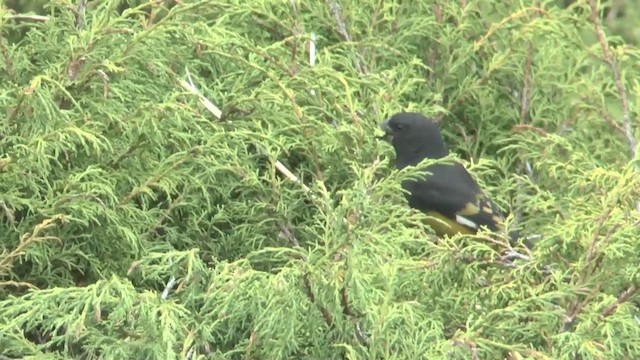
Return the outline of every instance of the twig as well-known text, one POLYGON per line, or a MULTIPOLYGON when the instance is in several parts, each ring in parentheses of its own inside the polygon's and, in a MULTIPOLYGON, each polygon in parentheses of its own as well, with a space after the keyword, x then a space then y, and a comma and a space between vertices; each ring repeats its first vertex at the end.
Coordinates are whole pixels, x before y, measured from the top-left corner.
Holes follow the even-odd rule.
POLYGON ((561 332, 565 332, 570 331, 578 315, 587 304, 595 298, 595 294, 599 292, 602 284, 599 284, 594 287, 596 288, 591 288, 590 294, 586 295, 581 303, 578 299, 571 301, 566 312, 565 319, 563 322, 561 332))
MULTIPOLYGON (((328 0, 327 2, 330 8, 330 11, 334 18, 338 27, 338 32, 346 41, 351 42, 353 41, 351 36, 348 31, 346 23, 343 18, 342 14, 342 10, 340 4, 335 0, 328 0)), ((366 72, 359 59, 357 58, 354 60, 354 64, 359 74, 365 74, 366 72)))
POLYGON ((17 14, 15 15, 8 15, 3 18, 6 20, 17 20, 42 21, 48 21, 49 17, 45 16, 35 15, 29 15, 17 14))
POLYGON ((348 33, 346 24, 343 19, 341 13, 341 7, 336 0, 328 0, 328 4, 330 8, 330 11, 334 18, 338 26, 338 31, 341 36, 348 42, 352 42, 352 39, 349 33, 348 33))
POLYGON ((530 98, 532 90, 531 70, 532 66, 533 50, 533 44, 529 40, 524 67, 524 74, 522 92, 520 96, 520 124, 526 124, 528 121, 528 113, 530 105, 530 98))
MULTIPOLYGON (((357 317, 362 316, 355 313, 352 309, 349 302, 347 290, 346 285, 342 285, 344 286, 340 290, 340 302, 343 310, 343 314, 346 316, 357 317)), ((354 325, 356 337, 360 343, 367 345, 369 344, 369 338, 365 332, 361 329, 360 321, 356 321, 354 325)))
POLYGON ((295 175, 285 166, 278 160, 276 160, 275 165, 278 171, 285 176, 290 180, 299 184, 305 191, 310 192, 311 192, 311 189, 307 186, 295 175))
POLYGON ((59 237, 42 235, 40 234, 47 229, 65 223, 67 218, 62 214, 56 214, 49 218, 34 226, 32 233, 26 233, 21 236, 17 247, 8 253, 3 254, 0 258, 0 269, 6 269, 10 270, 13 265, 14 259, 18 258, 24 254, 26 247, 32 243, 41 242, 49 240, 54 240, 62 244, 62 241, 59 237))
MULTIPOLYGON (((311 283, 309 279, 309 274, 307 273, 303 276, 303 280, 309 301, 313 304, 315 303, 315 295, 311 286, 311 283)), ((317 305, 328 327, 332 327, 333 323, 333 319, 328 309, 318 303, 317 305)))
POLYGON ((628 144, 631 158, 635 158, 636 145, 636 141, 633 135, 633 130, 631 124, 631 117, 627 92, 624 86, 621 74, 611 52, 602 28, 602 25, 599 16, 597 4, 597 0, 589 0, 589 3, 591 11, 591 18, 598 41, 602 49, 604 58, 603 59, 607 64, 613 74, 615 85, 621 98, 623 127, 623 134, 628 144))
MULTIPOLYGON (((609 217, 613 210, 614 206, 609 206, 600 216, 597 221, 592 237, 590 241, 585 260, 585 264, 592 264, 596 259, 596 252, 597 248, 598 240, 600 236, 600 232, 603 228, 606 221, 609 217)), ((583 270, 580 274, 580 282, 584 282, 589 274, 588 270, 591 266, 585 266, 583 270)), ((610 239, 614 232, 615 231, 609 231, 601 243, 606 243, 610 239)), ((614 228, 611 230, 615 230, 615 226, 614 228)))
POLYGON ((624 291, 613 304, 603 310, 602 315, 605 317, 607 317, 614 313, 620 305, 627 301, 636 294, 638 289, 635 285, 632 285, 624 291))
POLYGON ((192 359, 195 351, 195 347, 193 345, 188 351, 186 355, 186 359, 188 360, 192 359))
POLYGON ((530 131, 534 132, 540 136, 545 137, 549 136, 545 129, 539 128, 531 125, 525 124, 521 124, 523 125, 516 125, 511 129, 514 131, 521 132, 530 131))
POLYGON ((176 283, 176 278, 175 276, 171 276, 171 277, 167 283, 164 290, 163 291, 161 296, 162 300, 167 300, 169 296, 171 291, 175 285, 176 283))
POLYGON ((189 82, 182 80, 179 81, 180 85, 187 90, 193 94, 199 97, 202 104, 219 120, 221 119, 222 115, 222 111, 210 101, 203 95, 199 91, 195 85, 187 68, 186 71, 187 77, 189 82))
POLYGON ((542 14, 546 16, 549 15, 547 11, 539 7, 528 7, 511 14, 497 23, 492 24, 486 34, 482 36, 479 40, 474 43, 474 47, 476 51, 487 43, 488 43, 490 37, 496 32, 504 27, 509 23, 515 20, 525 16, 529 12, 533 12, 542 14))
POLYGON ((356 332, 356 336, 358 340, 359 341, 364 344, 368 344, 370 343, 370 339, 368 335, 361 329, 360 322, 356 322, 355 326, 356 332))
POLYGON ((313 33, 310 34, 309 51, 309 63, 312 68, 315 64, 316 60, 316 47, 315 45, 316 35, 313 33))
MULTIPOLYGON (((600 216, 597 222, 587 253, 585 260, 585 264, 587 264, 580 272, 578 280, 578 284, 583 284, 586 280, 589 273, 589 269, 595 269, 599 267, 601 262, 601 258, 596 258, 597 242, 601 230, 604 226, 606 220, 612 212, 613 207, 608 207, 600 216)), ((562 331, 568 331, 576 317, 594 296, 593 294, 585 297, 581 303, 578 299, 571 301, 566 313, 562 331)), ((608 242, 620 225, 616 225, 609 229, 609 230, 601 242, 604 243, 608 242)), ((635 285, 633 285, 629 288, 632 289, 631 293, 625 296, 625 293, 618 298, 623 300, 621 302, 626 301, 628 297, 635 293, 635 285)), ((597 292, 602 284, 598 284, 595 289, 592 289, 592 294, 597 292)), ((609 307, 603 311, 603 316, 604 315, 609 307)), ((614 312, 615 308, 609 311, 614 312)))
MULTIPOLYGON (((174 287, 177 282, 175 275, 172 275, 166 285, 161 295, 161 299, 165 301, 168 299, 170 294, 174 287)), ((186 358, 188 360, 192 359, 193 355, 195 351, 195 345, 191 345, 187 353, 186 358)), ((169 264, 173 263, 171 259, 169 259, 169 264)))
MULTIPOLYGON (((429 73, 428 77, 429 83, 433 84, 435 80, 436 70, 438 55, 438 47, 433 47, 431 52, 428 57, 427 64, 429 68, 429 73)), ((443 6, 437 2, 433 7, 435 18, 437 24, 442 25, 443 21, 443 6)))
MULTIPOLYGON (((316 59, 316 48, 315 43, 316 37, 315 33, 311 33, 310 35, 309 46, 309 66, 312 67, 315 65, 316 59)), ((309 91, 312 96, 316 96, 315 90, 314 89, 310 89, 309 91)))
POLYGON ((7 206, 5 202, 4 201, 0 201, 0 207, 3 211, 4 215, 7 219, 11 225, 15 225, 15 209, 12 207, 7 206))
POLYGON ((300 246, 299 242, 296 237, 288 227, 282 222, 278 222, 278 226, 280 230, 282 236, 287 239, 290 243, 297 247, 301 247, 300 246))
POLYGON ((78 29, 83 29, 85 25, 86 2, 86 1, 87 0, 79 0, 78 2, 76 18, 76 24, 78 29))
POLYGON ((9 50, 5 44, 5 40, 1 32, 0 33, 0 54, 1 54, 4 61, 6 74, 7 73, 11 78, 14 78, 13 63, 11 55, 9 50))
POLYGON ((463 339, 456 338, 452 339, 454 346, 460 346, 468 348, 471 353, 471 359, 474 360, 479 360, 478 354, 477 351, 477 344, 469 340, 463 339))
MULTIPOLYGON (((528 123, 529 115, 530 103, 533 85, 532 84, 532 72, 533 44, 530 40, 527 47, 523 78, 522 90, 520 96, 519 124, 524 125, 528 123)), ((517 191, 515 218, 516 223, 520 223, 522 220, 523 193, 524 189, 521 178, 517 178, 516 181, 519 191, 517 191)), ((534 175, 533 168, 529 160, 525 158, 523 164, 524 170, 530 181, 534 182, 534 175)), ((540 1, 537 0, 534 5, 535 7, 540 8, 540 1)), ((534 12, 531 16, 532 19, 538 16, 538 13, 534 12)))

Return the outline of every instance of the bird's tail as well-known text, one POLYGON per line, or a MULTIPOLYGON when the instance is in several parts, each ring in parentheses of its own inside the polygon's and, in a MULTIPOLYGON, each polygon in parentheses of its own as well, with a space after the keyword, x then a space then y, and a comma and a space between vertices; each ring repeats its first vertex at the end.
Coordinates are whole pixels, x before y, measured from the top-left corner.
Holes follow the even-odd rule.
POLYGON ((513 230, 508 233, 509 239, 511 246, 515 246, 519 244, 523 244, 531 251, 534 247, 536 242, 541 239, 542 236, 538 234, 533 235, 523 236, 518 230, 513 230))

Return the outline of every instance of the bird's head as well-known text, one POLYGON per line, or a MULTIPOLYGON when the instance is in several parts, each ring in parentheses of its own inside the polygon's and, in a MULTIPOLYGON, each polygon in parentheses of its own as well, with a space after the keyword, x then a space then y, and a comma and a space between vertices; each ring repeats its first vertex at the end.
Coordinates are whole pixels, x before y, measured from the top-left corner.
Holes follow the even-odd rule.
POLYGON ((394 148, 396 153, 397 161, 405 166, 410 164, 415 165, 425 158, 436 159, 444 157, 448 155, 448 151, 438 127, 432 120, 419 113, 403 112, 392 116, 380 124, 380 128, 386 133, 381 138, 391 143, 394 148))

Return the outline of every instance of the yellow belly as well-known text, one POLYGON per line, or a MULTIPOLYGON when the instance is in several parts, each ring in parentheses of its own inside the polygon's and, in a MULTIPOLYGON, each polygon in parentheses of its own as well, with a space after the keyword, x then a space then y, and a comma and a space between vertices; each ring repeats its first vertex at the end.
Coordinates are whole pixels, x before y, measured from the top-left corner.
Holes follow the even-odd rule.
POLYGON ((467 234, 475 234, 475 231, 465 226, 458 223, 454 220, 448 218, 436 212, 425 212, 429 216, 426 220, 426 223, 431 226, 438 236, 443 237, 441 236, 447 235, 452 236, 458 233, 467 234))

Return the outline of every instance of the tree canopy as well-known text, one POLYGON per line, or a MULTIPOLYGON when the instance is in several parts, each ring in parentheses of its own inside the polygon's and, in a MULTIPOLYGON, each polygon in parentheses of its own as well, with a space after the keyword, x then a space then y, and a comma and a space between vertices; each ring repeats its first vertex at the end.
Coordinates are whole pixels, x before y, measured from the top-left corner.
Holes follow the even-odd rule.
POLYGON ((357 0, 304 1, 300 0, 83 1, 10 2, 0 12, 0 160, 0 359, 640 359, 638 300, 640 181, 638 174, 637 111, 640 70, 637 27, 628 21, 640 17, 630 2, 599 3, 595 0, 515 2, 433 0, 416 2, 357 0), (415 174, 415 169, 393 170, 393 149, 373 135, 380 122, 397 111, 418 111, 436 119, 451 150, 522 233, 539 236, 533 249, 513 248, 485 232, 438 239, 424 221, 425 215, 407 208, 399 182, 415 174))

